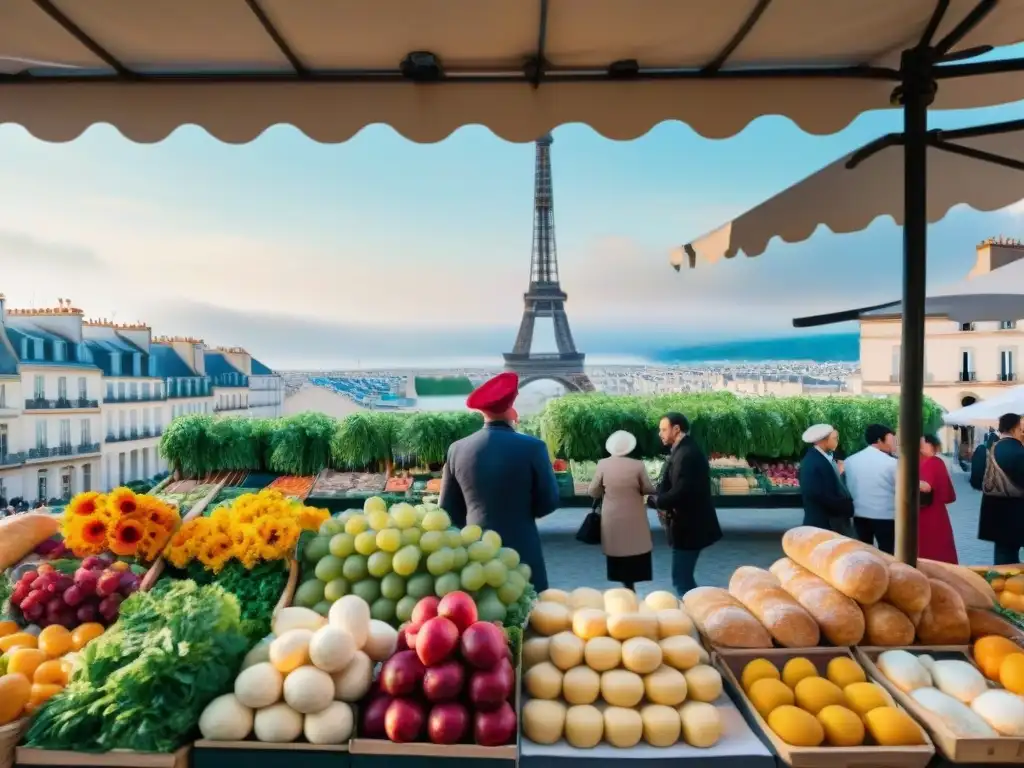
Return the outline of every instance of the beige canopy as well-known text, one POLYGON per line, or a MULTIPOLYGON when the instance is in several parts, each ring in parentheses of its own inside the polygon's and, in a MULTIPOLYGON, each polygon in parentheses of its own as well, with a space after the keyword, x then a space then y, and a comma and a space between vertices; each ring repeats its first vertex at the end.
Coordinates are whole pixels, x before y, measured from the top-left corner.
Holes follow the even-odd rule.
MULTIPOLYGON (((681 249, 694 254, 696 261, 713 262, 742 253, 752 258, 763 253, 774 236, 792 244, 808 239, 821 224, 838 234, 862 231, 879 216, 891 216, 899 225, 903 225, 904 201, 904 173, 900 146, 879 149, 848 168, 862 150, 848 154, 681 249)), ((970 156, 930 145, 928 152, 927 221, 938 222, 955 205, 966 204, 979 211, 999 210, 1024 198, 1024 121, 1003 124, 1016 130, 966 138, 958 136, 975 130, 938 132, 932 135, 942 146, 973 151, 970 156), (977 151, 997 156, 1019 164, 1019 168, 978 160, 977 151)), ((673 264, 686 263, 680 252, 673 253, 673 264)))
MULTIPOLYGON (((65 142, 95 123, 110 123, 136 142, 158 142, 182 124, 197 123, 225 142, 246 142, 276 123, 291 123, 321 143, 344 141, 369 124, 386 123, 414 142, 438 141, 466 124, 481 124, 510 141, 530 141, 558 125, 581 121, 614 140, 636 138, 664 120, 679 119, 707 137, 727 137, 765 113, 786 115, 807 132, 823 134, 839 130, 864 111, 889 107, 901 51, 918 43, 938 0, 0 0, 0 74, 0 122, 19 123, 40 139, 65 142), (831 67, 820 77, 793 76, 792 67, 831 67)), ((1011 72, 979 78, 943 78, 933 108, 968 108, 1024 99, 1024 79, 1011 72)), ((952 50, 1024 41, 1024 2, 999 2, 952 50)), ((934 39, 939 41, 975 10, 979 0, 952 0, 934 39)))

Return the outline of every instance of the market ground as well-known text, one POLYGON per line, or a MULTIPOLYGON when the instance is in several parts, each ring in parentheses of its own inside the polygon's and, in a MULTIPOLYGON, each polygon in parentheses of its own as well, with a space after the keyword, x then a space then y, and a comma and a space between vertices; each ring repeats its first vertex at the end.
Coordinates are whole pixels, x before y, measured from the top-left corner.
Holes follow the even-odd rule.
MULTIPOLYGON (((723 509, 718 514, 725 538, 701 554, 697 569, 697 582, 703 585, 726 586, 734 569, 741 565, 769 566, 782 555, 780 541, 782 533, 802 522, 802 510, 723 509)), ((550 586, 567 589, 583 586, 606 588, 614 585, 606 581, 605 561, 599 546, 584 545, 575 540, 575 533, 588 509, 562 509, 540 522, 540 529, 550 586)), ((965 474, 955 473, 954 480, 958 500, 949 508, 960 562, 966 566, 992 563, 992 545, 976 539, 980 494, 968 485, 965 474)), ((651 512, 650 520, 654 534, 654 582, 637 586, 639 592, 645 593, 658 589, 671 589, 670 573, 670 552, 655 516, 651 512)))

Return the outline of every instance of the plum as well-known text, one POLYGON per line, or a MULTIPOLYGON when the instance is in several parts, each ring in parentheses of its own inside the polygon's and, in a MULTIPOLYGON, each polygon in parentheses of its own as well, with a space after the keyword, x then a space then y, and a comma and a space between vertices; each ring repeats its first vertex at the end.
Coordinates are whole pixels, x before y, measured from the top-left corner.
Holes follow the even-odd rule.
POLYGON ((117 592, 120 585, 121 574, 111 571, 105 571, 98 579, 96 587, 96 594, 101 597, 106 597, 112 595, 117 592))
POLYGON ((95 622, 98 617, 96 606, 91 603, 86 603, 78 607, 76 615, 79 622, 84 623, 88 623, 95 622))

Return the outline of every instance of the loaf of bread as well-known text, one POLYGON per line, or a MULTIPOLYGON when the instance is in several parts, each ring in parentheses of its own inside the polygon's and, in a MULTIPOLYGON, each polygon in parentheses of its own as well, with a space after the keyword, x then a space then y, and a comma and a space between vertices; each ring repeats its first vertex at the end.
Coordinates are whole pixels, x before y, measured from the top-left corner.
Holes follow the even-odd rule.
POLYGON ((991 635, 996 635, 1004 637, 1020 644, 1024 644, 1024 632, 1020 629, 992 611, 974 608, 967 608, 972 640, 991 635))
POLYGON ((915 628, 910 618, 896 607, 885 602, 880 602, 863 608, 865 623, 865 644, 872 646, 891 647, 909 646, 913 643, 915 635, 915 628))
POLYGON ((952 587, 944 582, 933 579, 930 581, 932 596, 929 605, 924 611, 916 629, 918 642, 925 645, 965 645, 969 643, 971 634, 970 623, 964 603, 959 593, 952 587))
POLYGON ((713 587, 698 587, 687 592, 683 599, 685 609, 699 630, 712 644, 723 647, 744 648, 772 648, 771 636, 762 624, 739 602, 724 589, 713 587))
POLYGON ((735 570, 730 580, 728 592, 754 615, 769 632, 778 644, 784 647, 795 648, 817 646, 820 639, 820 630, 814 618, 787 592, 782 588, 778 579, 768 571, 751 566, 742 566, 735 570))
POLYGON ((783 535, 782 544, 785 554, 792 560, 821 578, 848 597, 864 605, 869 605, 879 601, 885 594, 888 587, 889 575, 887 562, 860 542, 829 531, 809 526, 801 526, 789 530, 783 535))
POLYGON ((920 571, 904 563, 893 561, 888 564, 889 581, 884 600, 896 607, 905 614, 912 615, 923 611, 930 603, 931 593, 928 577, 920 571))
POLYGON ((942 582, 953 588, 960 596, 966 608, 975 608, 989 610, 993 608, 996 603, 996 594, 984 577, 964 567, 920 558, 916 567, 928 578, 942 582))
POLYGON ((861 609, 856 603, 823 580, 787 558, 782 558, 771 566, 770 571, 779 581, 783 589, 789 594, 814 618, 828 642, 837 647, 857 645, 861 642, 865 631, 865 620, 861 609))

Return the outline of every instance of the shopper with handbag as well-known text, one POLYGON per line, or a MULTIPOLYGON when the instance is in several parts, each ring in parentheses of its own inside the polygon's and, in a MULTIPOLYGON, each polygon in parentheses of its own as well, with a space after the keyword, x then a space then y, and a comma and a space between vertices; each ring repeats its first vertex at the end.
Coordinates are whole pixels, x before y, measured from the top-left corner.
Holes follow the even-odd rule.
POLYGON ((619 582, 629 589, 635 589, 636 583, 652 580, 652 538, 647 516, 646 496, 656 493, 642 461, 630 457, 638 445, 635 436, 626 431, 617 431, 607 439, 605 447, 610 456, 598 462, 595 475, 589 489, 590 496, 601 500, 600 527, 602 549, 607 559, 607 580, 619 582))

